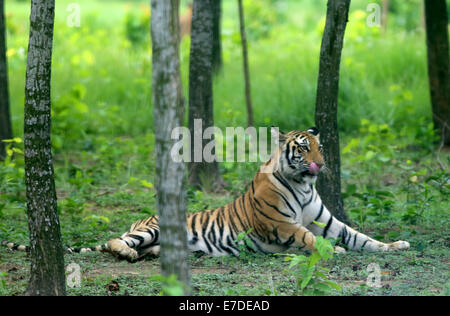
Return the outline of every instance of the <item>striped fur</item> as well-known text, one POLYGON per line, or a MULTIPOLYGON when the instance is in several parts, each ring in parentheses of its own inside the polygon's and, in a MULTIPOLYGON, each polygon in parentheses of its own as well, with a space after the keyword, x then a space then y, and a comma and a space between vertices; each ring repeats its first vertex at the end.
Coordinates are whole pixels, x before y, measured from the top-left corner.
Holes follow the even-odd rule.
MULTIPOLYGON (((252 242, 256 251, 263 253, 272 253, 281 252, 293 247, 309 250, 313 249, 316 236, 339 239, 349 250, 384 251, 409 249, 409 242, 399 241, 388 244, 377 241, 355 230, 336 219, 323 204, 314 186, 318 174, 311 171, 311 165, 324 166, 318 130, 312 128, 306 131, 293 131, 286 134, 278 134, 280 144, 269 161, 264 164, 254 178, 247 192, 229 204, 216 209, 187 215, 188 248, 192 251, 199 251, 212 255, 238 255, 240 248, 236 240, 240 233, 251 231, 247 236, 252 242), (324 223, 319 226, 313 222, 324 223)), ((159 255, 159 235, 158 217, 154 216, 134 223, 129 230, 119 238, 110 240, 106 245, 89 248, 69 249, 69 252, 83 252, 97 250, 109 252, 118 257, 133 261, 150 254, 159 255)))

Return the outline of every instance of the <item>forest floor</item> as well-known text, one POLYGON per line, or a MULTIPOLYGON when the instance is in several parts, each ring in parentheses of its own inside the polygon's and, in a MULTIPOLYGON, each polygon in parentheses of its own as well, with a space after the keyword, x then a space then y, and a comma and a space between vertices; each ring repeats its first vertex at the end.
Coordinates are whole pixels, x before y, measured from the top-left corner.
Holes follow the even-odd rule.
MULTIPOLYGON (((421 230, 420 235, 409 239, 413 246, 411 250, 399 253, 383 253, 373 254, 349 252, 337 255, 324 266, 330 269, 329 279, 342 286, 342 292, 336 292, 335 295, 449 295, 449 238, 442 236, 441 232, 421 230), (368 274, 367 267, 372 263, 378 264, 381 271, 381 288, 370 287, 367 282, 368 274), (427 245, 424 249, 418 250, 421 245, 427 245)), ((194 295, 296 295, 296 278, 286 273, 287 264, 280 257, 269 255, 248 255, 244 259, 232 257, 213 257, 203 256, 199 258, 192 256, 190 260, 194 295)), ((94 253, 78 255, 65 255, 66 264, 76 263, 81 266, 82 276, 82 286, 78 288, 68 288, 68 295, 157 295, 161 289, 159 282, 150 280, 151 276, 159 274, 159 259, 151 259, 132 264, 122 261, 118 261, 109 255, 94 253), (115 283, 119 284, 111 292, 111 285, 115 283)), ((29 263, 24 253, 13 253, 1 248, 0 253, 0 272, 7 272, 5 295, 19 295, 23 292, 28 281, 29 263)))

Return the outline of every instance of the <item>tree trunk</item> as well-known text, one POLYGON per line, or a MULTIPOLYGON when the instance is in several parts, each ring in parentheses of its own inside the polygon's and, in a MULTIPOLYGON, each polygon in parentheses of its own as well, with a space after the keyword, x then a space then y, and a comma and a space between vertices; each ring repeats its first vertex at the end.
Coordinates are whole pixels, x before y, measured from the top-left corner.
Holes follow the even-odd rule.
POLYGON ((339 74, 340 61, 343 44, 344 35, 349 12, 350 0, 328 0, 326 23, 321 46, 319 71, 316 104, 315 120, 320 132, 321 143, 323 144, 325 160, 329 170, 318 177, 317 187, 320 195, 324 203, 334 216, 345 222, 349 222, 345 213, 341 193, 340 166, 340 154, 339 139, 337 117, 339 74))
POLYGON ((51 100, 50 96, 52 45, 54 18, 54 0, 31 0, 30 31, 26 74, 24 136, 25 156, 25 169, 27 204, 28 222, 30 233, 30 244, 31 278, 25 295, 65 295, 65 276, 63 251, 57 207, 57 200, 55 188, 50 135, 51 131, 51 100))
POLYGON ((436 130, 440 133, 444 145, 450 146, 450 92, 449 69, 449 51, 448 32, 447 9, 445 0, 425 0, 425 16, 428 59, 428 71, 431 101, 434 126, 436 130))
POLYGON ((221 27, 222 5, 222 0, 216 0, 212 2, 213 4, 213 15, 214 13, 213 20, 213 73, 217 74, 221 71, 223 62, 222 61, 222 56, 221 33, 221 27))
POLYGON ((388 17, 390 0, 383 0, 382 3, 382 8, 381 25, 383 33, 385 33, 387 29, 388 17))
POLYGON ((161 236, 161 245, 160 258, 162 274, 166 276, 175 274, 181 282, 187 285, 185 294, 189 294, 190 277, 189 273, 187 239, 185 192, 185 162, 175 162, 172 158, 170 152, 176 140, 171 139, 172 130, 183 125, 184 117, 184 104, 180 74, 179 49, 179 0, 151 0, 151 7, 152 13, 151 18, 153 88, 153 102, 154 110, 156 169, 157 206, 161 236))
POLYGON ((206 189, 212 191, 220 191, 223 187, 223 181, 220 174, 217 161, 207 162, 203 158, 202 151, 206 144, 214 140, 214 135, 209 139, 203 139, 203 130, 214 125, 213 108, 212 70, 213 32, 213 0, 194 0, 191 36, 190 65, 189 72, 189 128, 192 137, 191 148, 192 158, 189 167, 189 184, 198 189, 206 189), (195 139, 202 138, 202 147, 196 145, 195 139), (202 126, 196 125, 194 120, 201 120, 202 126))
POLYGON ((8 83, 8 69, 6 55, 6 27, 4 11, 4 1, 0 0, 0 160, 3 160, 5 157, 5 144, 1 140, 13 138, 10 117, 8 83))
POLYGON ((249 69, 248 61, 247 42, 246 37, 245 22, 243 5, 242 0, 238 0, 238 4, 240 27, 240 33, 242 46, 243 62, 243 68, 245 80, 245 92, 247 112, 247 124, 250 128, 250 126, 254 126, 253 109, 251 97, 251 89, 249 69))

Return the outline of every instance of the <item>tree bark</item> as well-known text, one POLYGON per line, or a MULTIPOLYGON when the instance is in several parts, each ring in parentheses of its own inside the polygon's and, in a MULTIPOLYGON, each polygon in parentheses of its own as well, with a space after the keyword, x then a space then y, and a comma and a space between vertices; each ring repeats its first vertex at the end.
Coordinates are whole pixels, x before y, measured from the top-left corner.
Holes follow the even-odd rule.
POLYGON ((339 72, 341 55, 345 30, 349 12, 350 0, 329 0, 327 6, 327 12, 326 23, 321 46, 319 71, 316 104, 315 120, 320 132, 321 143, 323 144, 325 160, 329 171, 320 175, 317 182, 317 188, 324 203, 334 216, 345 222, 349 222, 344 209, 341 193, 340 166, 340 153, 337 114, 339 78, 339 72))
POLYGON ((152 13, 151 18, 153 90, 153 97, 155 136, 157 205, 161 238, 160 262, 163 275, 168 276, 173 274, 177 275, 178 279, 186 285, 185 294, 189 294, 190 278, 188 260, 185 193, 185 162, 176 162, 172 159, 170 151, 175 143, 171 138, 172 130, 177 127, 183 126, 184 116, 184 104, 180 74, 179 49, 179 0, 151 0, 151 7, 152 13))
POLYGON ((202 158, 196 159, 200 153, 199 148, 195 143, 195 139, 202 139, 202 149, 209 142, 214 140, 214 135, 209 139, 203 139, 203 130, 214 125, 212 76, 213 26, 213 0, 194 0, 191 36, 190 65, 189 70, 189 130, 194 141, 191 142, 191 149, 192 157, 189 166, 189 184, 198 189, 207 189, 213 191, 219 191, 223 189, 223 181, 219 169, 217 161, 207 162, 202 158), (200 119, 202 123, 202 127, 197 126, 194 121, 200 119))
POLYGON ((431 101, 434 126, 436 130, 440 133, 444 145, 450 146, 450 92, 449 69, 449 52, 448 29, 448 20, 446 0, 424 0, 425 12, 426 36, 428 59, 428 71, 431 101))
POLYGON ((213 61, 213 73, 217 74, 221 71, 223 62, 222 61, 222 56, 221 33, 221 27, 222 5, 222 0, 216 0, 212 2, 213 4, 213 61))
POLYGON ((243 5, 242 0, 238 0, 238 4, 240 27, 240 32, 242 48, 243 62, 243 69, 245 81, 245 92, 247 112, 247 123, 248 127, 254 126, 253 109, 251 95, 251 86, 249 70, 248 59, 247 41, 246 37, 245 22, 243 5))
POLYGON ((65 276, 63 251, 57 205, 51 147, 51 101, 50 94, 52 47, 54 20, 54 0, 31 0, 30 31, 26 74, 24 136, 25 156, 25 169, 28 222, 30 233, 30 244, 31 278, 25 294, 30 295, 65 295, 65 276))
POLYGON ((4 1, 0 0, 0 160, 4 159, 6 154, 5 151, 5 144, 1 140, 10 139, 13 137, 10 116, 9 92, 8 89, 8 69, 6 55, 6 27, 4 9, 4 1))

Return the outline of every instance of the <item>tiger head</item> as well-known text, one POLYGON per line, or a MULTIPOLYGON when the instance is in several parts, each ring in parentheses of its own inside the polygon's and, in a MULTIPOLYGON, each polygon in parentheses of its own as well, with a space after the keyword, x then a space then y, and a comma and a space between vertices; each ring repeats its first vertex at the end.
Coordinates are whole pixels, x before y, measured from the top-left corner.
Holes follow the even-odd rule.
POLYGON ((314 183, 316 180, 319 173, 323 168, 325 164, 323 156, 323 151, 321 143, 320 145, 319 131, 315 126, 305 131, 299 131, 297 130, 286 133, 279 132, 276 128, 272 128, 272 135, 278 138, 278 145, 279 145, 277 157, 277 169, 287 178, 299 182, 303 182, 314 183))

